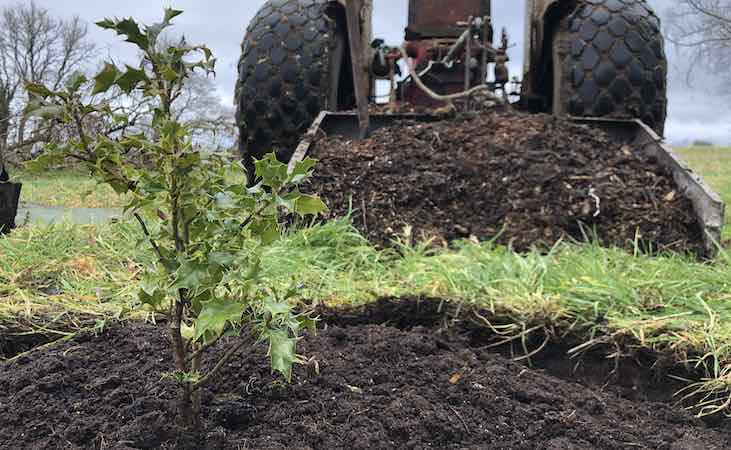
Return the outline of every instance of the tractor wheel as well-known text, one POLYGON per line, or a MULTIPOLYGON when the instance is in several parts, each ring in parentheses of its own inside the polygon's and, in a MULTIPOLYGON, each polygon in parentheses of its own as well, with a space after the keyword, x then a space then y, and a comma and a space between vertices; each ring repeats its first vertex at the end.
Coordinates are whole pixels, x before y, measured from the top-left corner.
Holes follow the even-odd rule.
POLYGON ((248 27, 242 46, 242 52, 238 67, 239 72, 236 88, 236 121, 240 132, 239 146, 247 171, 253 175, 253 161, 274 150, 279 160, 285 163, 289 160, 300 138, 321 110, 337 107, 338 87, 345 49, 344 31, 340 29, 327 0, 268 0, 258 12, 248 27))
POLYGON ((659 19, 644 0, 587 0, 560 24, 553 37, 553 110, 555 114, 569 114, 575 116, 585 116, 627 118, 639 118, 661 135, 663 134, 667 108, 667 94, 666 90, 667 64, 659 19))

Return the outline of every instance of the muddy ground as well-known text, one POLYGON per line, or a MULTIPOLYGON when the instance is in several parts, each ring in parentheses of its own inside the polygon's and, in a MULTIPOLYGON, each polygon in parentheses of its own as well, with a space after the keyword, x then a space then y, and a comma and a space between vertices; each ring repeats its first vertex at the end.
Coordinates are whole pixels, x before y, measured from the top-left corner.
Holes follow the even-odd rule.
POLYGON ((327 200, 332 216, 343 216, 353 209, 353 222, 375 245, 386 246, 394 239, 410 241, 426 237, 441 245, 460 238, 491 239, 498 235, 497 241, 522 251, 534 245, 545 248, 562 239, 571 238, 582 241, 596 237, 603 243, 632 248, 637 240, 645 250, 699 250, 702 237, 690 204, 676 188, 673 180, 651 159, 644 157, 641 149, 613 141, 604 131, 546 115, 531 115, 509 112, 490 112, 474 117, 428 123, 406 122, 376 131, 367 140, 357 141, 338 137, 322 138, 311 155, 319 160, 312 186, 327 200))
MULTIPOLYGON (((460 326, 447 331, 438 328, 439 320, 409 307, 409 315, 396 316, 380 307, 363 314, 328 317, 317 335, 303 338, 300 351, 319 363, 297 367, 291 386, 271 375, 263 349, 232 359, 222 376, 204 393, 205 442, 188 448, 218 449, 269 448, 356 449, 387 448, 583 449, 647 449, 706 450, 731 448, 731 434, 722 428, 712 429, 671 404, 651 401, 671 397, 674 386, 648 376, 630 384, 625 376, 619 378, 625 385, 605 384, 608 368, 585 361, 579 374, 568 371, 558 355, 546 369, 529 369, 485 348, 486 343, 460 326), (378 324, 390 316, 390 325, 378 324), (595 376, 582 379, 584 371, 595 376)), ((164 327, 133 324, 115 327, 98 336, 90 336, 0 366, 0 449, 80 449, 185 448, 177 439, 171 416, 175 388, 162 374, 173 366, 165 346, 164 327)))

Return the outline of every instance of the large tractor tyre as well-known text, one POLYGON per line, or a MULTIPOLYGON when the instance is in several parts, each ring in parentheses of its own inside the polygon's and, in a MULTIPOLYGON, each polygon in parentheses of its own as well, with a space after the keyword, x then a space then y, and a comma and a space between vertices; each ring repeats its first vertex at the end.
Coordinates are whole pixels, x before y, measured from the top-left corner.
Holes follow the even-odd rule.
POLYGON ((560 23, 552 41, 553 79, 553 110, 555 114, 568 114, 576 116, 585 116, 627 118, 638 118, 663 136, 667 107, 667 62, 664 50, 664 42, 660 30, 660 21, 644 0, 586 0, 560 23))
POLYGON ((236 89, 236 119, 240 134, 239 147, 245 165, 250 174, 250 183, 253 182, 254 159, 260 159, 267 153, 275 151, 279 160, 285 162, 289 161, 299 139, 320 111, 337 105, 338 86, 345 48, 344 32, 340 29, 327 0, 268 0, 249 24, 243 43, 236 89))

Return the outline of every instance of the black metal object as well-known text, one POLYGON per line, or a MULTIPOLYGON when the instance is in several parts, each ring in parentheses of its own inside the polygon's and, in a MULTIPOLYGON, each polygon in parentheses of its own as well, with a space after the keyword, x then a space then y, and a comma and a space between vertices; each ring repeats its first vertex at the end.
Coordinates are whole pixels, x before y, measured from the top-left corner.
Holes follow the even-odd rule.
MULTIPOLYGON (((331 78, 331 65, 339 39, 346 32, 329 16, 331 3, 327 0, 267 0, 259 10, 248 26, 242 46, 242 51, 238 66, 239 74, 236 89, 236 121, 240 131, 240 151, 249 170, 253 172, 253 158, 259 159, 272 150, 276 151, 279 159, 285 162, 289 159, 300 138, 321 110, 337 109, 338 105, 329 105, 331 78)), ((342 61, 347 61, 348 50, 344 50, 346 56, 342 61)), ((353 91, 346 88, 342 91, 353 91)))
POLYGON ((21 189, 22 185, 18 183, 0 182, 0 234, 8 233, 15 228, 15 218, 17 214, 21 189))
POLYGON ((668 66, 659 19, 645 0, 624 0, 620 2, 587 2, 580 5, 560 26, 566 34, 565 40, 560 43, 562 60, 554 77, 560 77, 562 85, 559 110, 575 116, 639 118, 662 136, 667 113, 667 74, 668 66))

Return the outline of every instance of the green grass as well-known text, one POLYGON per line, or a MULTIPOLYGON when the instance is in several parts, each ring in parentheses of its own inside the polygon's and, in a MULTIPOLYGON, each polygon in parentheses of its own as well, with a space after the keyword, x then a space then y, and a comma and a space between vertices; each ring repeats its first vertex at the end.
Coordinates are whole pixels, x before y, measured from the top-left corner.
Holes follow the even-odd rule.
POLYGON ((51 170, 42 174, 37 174, 22 170, 14 170, 12 174, 14 180, 23 183, 20 201, 48 206, 84 207, 89 208, 111 208, 123 206, 125 198, 115 193, 109 186, 97 184, 88 174, 81 170, 64 168, 66 169, 51 170))
POLYGON ((55 225, 32 225, 21 227, 10 235, 0 239, 0 332, 25 333, 41 332, 61 335, 87 327, 89 319, 109 319, 128 315, 136 294, 136 277, 140 269, 134 259, 138 255, 134 245, 137 231, 127 224, 110 224, 99 227, 59 224, 55 225))
MULTIPOLYGON (((711 147, 690 147, 675 149, 676 153, 697 173, 701 175, 706 182, 723 198, 727 205, 731 205, 731 148, 711 147)), ((724 238, 727 240, 731 239, 731 209, 727 211, 724 238)))

